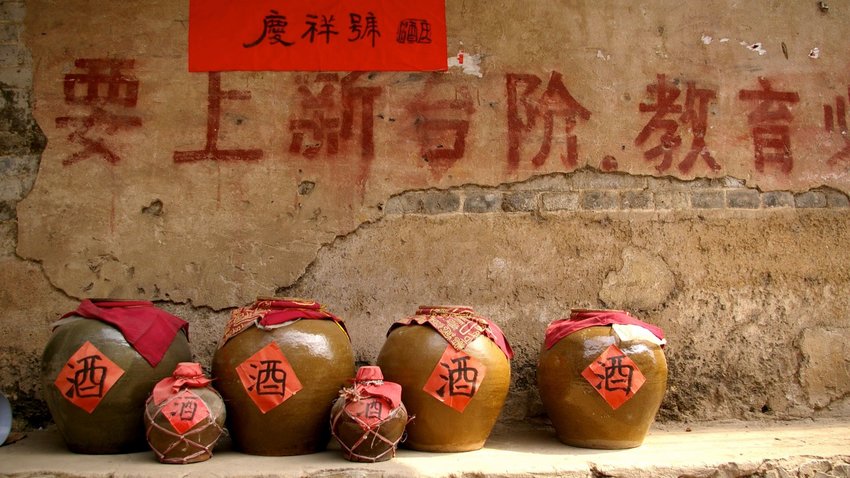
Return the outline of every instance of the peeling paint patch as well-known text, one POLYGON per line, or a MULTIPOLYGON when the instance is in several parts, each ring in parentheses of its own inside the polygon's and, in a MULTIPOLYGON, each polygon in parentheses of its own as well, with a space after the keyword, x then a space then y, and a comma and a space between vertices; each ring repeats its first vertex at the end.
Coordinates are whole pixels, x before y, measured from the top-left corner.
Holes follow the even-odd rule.
POLYGON ((809 55, 808 53, 809 58, 816 59, 820 58, 820 51, 818 47, 815 47, 810 50, 809 55))
POLYGON ((712 43, 713 39, 711 36, 703 34, 701 38, 702 43, 706 45, 710 45, 712 43))
POLYGON ((763 47, 762 43, 758 42, 750 44, 750 43, 743 41, 739 43, 744 46, 750 50, 757 52, 760 56, 766 54, 767 52, 763 47))
POLYGON ((479 78, 483 77, 480 67, 481 57, 480 55, 471 55, 466 53, 461 49, 456 56, 447 58, 448 66, 449 68, 456 67, 461 67, 464 74, 467 74, 479 77, 479 78))
POLYGON ((596 58, 606 61, 610 60, 611 57, 610 54, 606 54, 600 49, 601 50, 597 50, 596 58))

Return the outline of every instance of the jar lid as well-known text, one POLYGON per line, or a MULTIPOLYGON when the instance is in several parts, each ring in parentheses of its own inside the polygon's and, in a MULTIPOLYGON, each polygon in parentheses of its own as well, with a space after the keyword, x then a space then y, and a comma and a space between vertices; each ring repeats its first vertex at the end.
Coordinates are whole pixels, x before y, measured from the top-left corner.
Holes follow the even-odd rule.
POLYGON ((330 320, 336 323, 350 339, 343 319, 324 309, 320 303, 312 300, 296 298, 281 298, 259 297, 254 303, 245 307, 234 309, 226 327, 225 332, 219 347, 223 346, 228 340, 251 327, 255 326, 264 330, 272 329, 286 325, 293 321, 304 319, 313 320, 330 320))
POLYGON ((121 332, 127 341, 153 368, 160 362, 173 341, 179 330, 183 330, 188 339, 188 333, 189 323, 154 306, 152 302, 146 301, 134 301, 93 299, 85 299, 79 305, 77 309, 62 316, 63 319, 72 316, 78 316, 103 322, 115 327, 121 332))
POLYGON ((647 330, 660 341, 664 341, 664 332, 660 327, 646 323, 635 318, 625 311, 602 309, 572 309, 569 317, 556 320, 549 324, 546 331, 544 344, 546 349, 549 349, 562 339, 571 334, 590 327, 599 326, 609 326, 622 325, 637 326, 647 330))
POLYGON ((397 327, 411 325, 428 325, 435 329, 443 338, 457 350, 463 350, 470 343, 483 334, 497 345, 509 360, 513 357, 513 352, 503 331, 493 321, 474 312, 473 307, 450 305, 448 306, 419 306, 415 315, 395 322, 388 330, 388 334, 397 327))

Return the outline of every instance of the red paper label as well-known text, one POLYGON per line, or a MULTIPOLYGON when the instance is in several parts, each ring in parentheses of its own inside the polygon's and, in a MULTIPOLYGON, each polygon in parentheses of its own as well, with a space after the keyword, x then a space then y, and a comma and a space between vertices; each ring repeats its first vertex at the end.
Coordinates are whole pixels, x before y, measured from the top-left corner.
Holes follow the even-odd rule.
POLYGON ((262 413, 266 413, 280 404, 302 389, 302 385, 288 361, 276 343, 270 343, 236 367, 236 371, 246 391, 262 413))
POLYGON ((365 429, 371 428, 388 418, 392 409, 390 403, 382 398, 374 397, 362 398, 356 401, 351 401, 345 405, 344 410, 348 415, 354 419, 365 429))
POLYGON ((612 344, 583 371, 582 375, 597 391, 613 409, 617 409, 633 397, 645 382, 645 377, 634 362, 620 350, 617 346, 612 344))
POLYGON ((486 368, 483 363, 471 356, 448 345, 426 383, 423 390, 448 406, 462 413, 477 392, 486 375, 486 368))
POLYGON ((191 0, 189 14, 189 71, 275 70, 284 71, 443 71, 447 69, 447 50, 444 0, 419 0, 412 2, 393 0, 312 0, 308 2, 283 2, 272 0, 253 0, 247 3, 228 0, 191 0))
POLYGON ((67 361, 59 373, 54 383, 65 398, 75 405, 91 414, 108 392, 124 373, 123 369, 112 361, 91 343, 86 341, 67 361))
POLYGON ((169 422, 178 434, 184 434, 199 423, 207 419, 210 414, 208 407, 200 397, 188 390, 182 390, 177 395, 170 397, 162 407, 161 412, 169 422))

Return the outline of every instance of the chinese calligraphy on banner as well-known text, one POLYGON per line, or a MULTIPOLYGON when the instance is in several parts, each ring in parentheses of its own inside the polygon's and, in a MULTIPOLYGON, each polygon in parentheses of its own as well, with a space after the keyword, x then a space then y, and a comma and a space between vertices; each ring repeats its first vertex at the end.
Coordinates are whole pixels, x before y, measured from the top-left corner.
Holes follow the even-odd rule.
POLYGON ((390 0, 360 0, 356 2, 339 0, 321 0, 282 3, 268 0, 245 2, 235 2, 231 0, 191 0, 189 22, 189 72, 246 70, 251 71, 275 70, 280 71, 442 71, 447 69, 445 8, 444 0, 421 0, 414 2, 390 0))

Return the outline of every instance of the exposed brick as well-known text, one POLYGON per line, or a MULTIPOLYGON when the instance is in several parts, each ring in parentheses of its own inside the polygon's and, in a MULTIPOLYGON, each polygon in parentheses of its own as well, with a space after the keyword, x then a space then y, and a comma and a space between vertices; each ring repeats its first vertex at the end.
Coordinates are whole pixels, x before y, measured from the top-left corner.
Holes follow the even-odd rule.
POLYGON ((745 182, 739 179, 727 176, 727 177, 713 179, 711 182, 714 187, 733 188, 742 188, 746 187, 745 182))
POLYGON ((727 207, 731 208, 748 209, 758 209, 761 203, 759 191, 754 189, 736 189, 727 191, 726 194, 727 207))
POLYGON ((656 209, 671 210, 680 210, 689 208, 689 201, 688 194, 683 191, 657 191, 653 193, 654 202, 656 209))
POLYGON ((695 191, 691 193, 691 204, 693 208, 708 209, 723 208, 725 203, 724 198, 724 191, 720 190, 709 190, 707 191, 695 191))
POLYGON ((833 190, 826 190, 824 192, 827 202, 827 207, 834 208, 846 208, 850 207, 850 201, 847 196, 843 193, 839 191, 833 190))
POLYGON ((15 218, 16 201, 0 201, 0 221, 6 221, 15 218))
POLYGON ((579 201, 580 196, 578 192, 558 192, 556 193, 543 193, 542 198, 543 208, 548 211, 563 210, 574 210, 578 209, 579 201))
POLYGON ((567 178, 573 190, 603 189, 642 189, 646 187, 647 181, 646 177, 620 173, 605 173, 589 170, 578 170, 567 178))
POLYGON ((475 213, 493 212, 500 209, 502 199, 500 194, 491 192, 492 193, 479 193, 469 194, 465 199, 463 207, 464 212, 475 213))
POLYGON ((792 193, 784 191, 773 191, 769 192, 765 192, 761 194, 761 198, 763 207, 768 208, 794 207, 794 197, 792 193))
POLYGON ((582 209, 597 210, 613 210, 618 208, 619 204, 619 197, 616 191, 586 191, 582 193, 581 203, 582 209))
POLYGON ((652 177, 647 179, 647 186, 653 190, 679 190, 702 189, 708 188, 712 186, 712 180, 704 178, 699 178, 687 181, 668 177, 652 177))
POLYGON ((437 214, 455 212, 459 209, 460 203, 460 199, 456 193, 449 191, 425 191, 423 192, 411 192, 390 198, 385 205, 384 210, 387 214, 437 214))
POLYGON ((802 193, 800 193, 794 196, 796 208, 823 208, 827 206, 827 200, 825 194, 821 191, 810 191, 802 193))
POLYGON ((647 190, 640 190, 638 191, 622 191, 620 194, 621 207, 624 209, 653 209, 654 207, 653 194, 647 190))
POLYGON ((0 44, 17 44, 20 40, 20 35, 22 28, 21 24, 13 23, 0 23, 0 44))
POLYGON ((529 212, 537 209, 537 193, 533 191, 523 191, 519 192, 509 193, 503 195, 501 205, 502 210, 506 212, 529 212))
POLYGON ((30 60, 29 56, 25 48, 21 45, 0 45, 0 68, 12 68, 27 65, 30 60))
POLYGON ((12 1, 6 0, 4 1, 0 1, 0 18, 4 21, 15 23, 22 23, 24 20, 26 12, 25 3, 21 1, 12 1))
POLYGON ((559 173, 537 176, 523 182, 511 184, 508 189, 512 191, 525 191, 534 190, 539 191, 543 190, 550 191, 560 191, 571 189, 567 174, 559 173))

